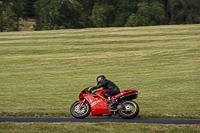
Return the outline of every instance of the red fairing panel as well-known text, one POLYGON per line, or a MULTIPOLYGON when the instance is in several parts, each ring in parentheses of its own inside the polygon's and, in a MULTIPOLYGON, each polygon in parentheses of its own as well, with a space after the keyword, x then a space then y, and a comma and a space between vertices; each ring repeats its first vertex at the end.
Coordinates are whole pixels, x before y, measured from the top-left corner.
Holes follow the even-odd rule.
POLYGON ((107 107, 107 100, 97 95, 90 94, 92 95, 85 96, 85 99, 89 102, 91 109, 91 115, 99 115, 101 114, 112 113, 106 110, 109 109, 111 109, 107 107))

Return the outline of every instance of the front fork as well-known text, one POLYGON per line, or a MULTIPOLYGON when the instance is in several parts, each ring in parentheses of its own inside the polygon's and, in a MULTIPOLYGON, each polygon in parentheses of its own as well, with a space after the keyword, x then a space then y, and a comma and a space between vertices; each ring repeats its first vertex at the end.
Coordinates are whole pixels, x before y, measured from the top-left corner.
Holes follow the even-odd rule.
POLYGON ((84 104, 85 104, 86 99, 85 98, 79 107, 80 111, 82 109, 84 104))

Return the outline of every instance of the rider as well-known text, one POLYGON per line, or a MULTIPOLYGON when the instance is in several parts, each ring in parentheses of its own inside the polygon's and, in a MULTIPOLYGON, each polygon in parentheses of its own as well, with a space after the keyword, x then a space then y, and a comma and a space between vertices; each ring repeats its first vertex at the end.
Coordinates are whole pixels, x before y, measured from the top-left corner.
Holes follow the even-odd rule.
POLYGON ((115 107, 117 102, 116 101, 112 96, 117 94, 120 93, 120 89, 111 81, 107 79, 106 78, 104 75, 99 75, 101 76, 98 76, 96 80, 97 80, 97 86, 95 86, 91 88, 88 89, 89 93, 90 92, 93 90, 103 87, 103 89, 108 89, 108 90, 103 92, 102 94, 107 97, 110 102, 111 100, 112 106, 113 107, 115 107))

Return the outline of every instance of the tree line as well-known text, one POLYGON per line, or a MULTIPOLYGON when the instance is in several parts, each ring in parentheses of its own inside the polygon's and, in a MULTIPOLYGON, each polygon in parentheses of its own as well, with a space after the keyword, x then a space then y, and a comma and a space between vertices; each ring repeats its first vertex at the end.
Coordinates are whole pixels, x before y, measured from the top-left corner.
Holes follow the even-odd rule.
POLYGON ((36 30, 44 30, 63 29, 80 28, 103 27, 123 27, 144 26, 157 25, 180 24, 200 24, 200 0, 0 0, 0 31, 15 31, 19 30, 20 24, 21 19, 33 18, 37 21, 33 28, 36 30))

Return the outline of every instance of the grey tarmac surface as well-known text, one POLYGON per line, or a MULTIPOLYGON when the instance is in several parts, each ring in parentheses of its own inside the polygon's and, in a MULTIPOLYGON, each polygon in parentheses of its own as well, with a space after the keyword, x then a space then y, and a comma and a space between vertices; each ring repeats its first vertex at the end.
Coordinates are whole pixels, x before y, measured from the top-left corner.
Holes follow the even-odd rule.
POLYGON ((163 124, 200 124, 200 119, 167 119, 149 118, 139 118, 131 119, 113 118, 90 118, 78 119, 71 117, 0 117, 0 122, 86 122, 90 123, 105 122, 109 122, 126 123, 146 123, 163 124))

